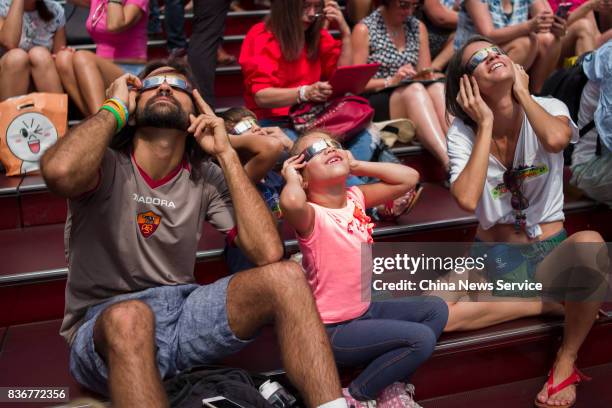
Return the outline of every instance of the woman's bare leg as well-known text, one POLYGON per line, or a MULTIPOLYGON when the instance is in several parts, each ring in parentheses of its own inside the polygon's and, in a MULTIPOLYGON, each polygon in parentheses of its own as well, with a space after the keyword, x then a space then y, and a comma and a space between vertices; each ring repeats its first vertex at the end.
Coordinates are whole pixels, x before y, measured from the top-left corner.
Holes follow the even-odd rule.
POLYGON ((518 38, 507 43, 501 45, 502 48, 514 62, 523 66, 527 71, 533 64, 538 52, 538 43, 536 35, 531 35, 518 38))
POLYGON ((434 105, 428 92, 422 84, 416 83, 398 89, 393 92, 390 99, 390 116, 392 119, 401 118, 409 118, 416 124, 416 133, 419 140, 440 162, 446 168, 448 168, 449 162, 446 145, 445 135, 441 127, 434 105))
POLYGON ((433 83, 426 88, 433 103, 439 122, 441 128, 444 134, 446 134, 448 130, 448 125, 446 119, 445 92, 444 84, 440 83, 433 83))
POLYGON ((10 97, 20 95, 27 94, 30 83, 30 63, 28 53, 20 48, 16 48, 8 51, 0 58, 0 100, 4 100, 10 97))
POLYGON ((471 301, 467 298, 453 303, 448 303, 449 309, 449 317, 444 332, 474 330, 525 317, 536 316, 544 314, 554 314, 559 315, 563 314, 563 308, 560 304, 554 303, 546 303, 539 300, 530 301, 524 300, 512 300, 509 297, 507 301, 502 300, 493 302, 471 301))
POLYGON ((73 58, 75 51, 69 50, 63 50, 56 54, 55 60, 55 64, 64 88, 72 100, 78 108, 84 115, 88 115, 89 111, 80 90, 77 80, 74 68, 74 63, 73 58))
POLYGON ((123 71, 117 66, 110 61, 99 57, 88 51, 77 51, 73 57, 76 76, 79 87, 88 110, 88 114, 93 114, 101 107, 105 99, 105 91, 112 81, 122 75, 123 71))
POLYGON ((582 54, 596 48, 596 38, 598 34, 597 28, 594 24, 594 21, 587 17, 579 19, 568 27, 566 36, 564 36, 562 40, 561 63, 564 58, 582 54))
POLYGON ((37 91, 53 93, 64 93, 60 78, 53 60, 51 53, 45 47, 35 46, 28 53, 30 61, 32 78, 37 91))
POLYGON ((546 79, 547 79, 557 66, 561 52, 561 40, 557 38, 551 33, 538 34, 538 54, 534 63, 529 72, 530 78, 530 90, 537 95, 540 91, 546 79))
MULTIPOLYGON (((600 234, 593 231, 582 231, 571 236, 551 252, 540 264, 536 273, 536 279, 544 283, 545 288, 559 278, 559 274, 566 270, 570 270, 569 282, 574 282, 580 285, 593 285, 592 295, 584 301, 578 301, 574 300, 565 302, 565 324, 563 342, 557 354, 553 374, 555 386, 571 375, 580 348, 591 329, 608 287, 607 280, 589 280, 588 275, 603 278, 608 277, 609 269, 607 249, 600 234), (575 282, 576 276, 581 282, 575 282)), ((570 386, 548 399, 545 385, 538 395, 538 400, 553 405, 557 403, 569 403, 574 401, 576 393, 575 386, 570 386)))

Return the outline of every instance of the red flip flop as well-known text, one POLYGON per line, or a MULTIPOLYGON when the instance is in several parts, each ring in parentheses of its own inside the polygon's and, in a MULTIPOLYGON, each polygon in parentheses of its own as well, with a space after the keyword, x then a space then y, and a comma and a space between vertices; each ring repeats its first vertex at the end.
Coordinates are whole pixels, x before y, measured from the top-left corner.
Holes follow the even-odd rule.
MULTIPOLYGON (((583 379, 584 380, 588 381, 592 379, 581 372, 575 366, 572 374, 560 383, 554 386, 554 380, 553 376, 554 368, 550 371, 547 383, 547 399, 554 395, 558 393, 569 386, 580 383, 583 379)), ((569 408, 573 407, 576 401, 575 399, 570 404, 562 405, 551 405, 538 401, 537 396, 534 402, 535 406, 539 408, 569 408)))

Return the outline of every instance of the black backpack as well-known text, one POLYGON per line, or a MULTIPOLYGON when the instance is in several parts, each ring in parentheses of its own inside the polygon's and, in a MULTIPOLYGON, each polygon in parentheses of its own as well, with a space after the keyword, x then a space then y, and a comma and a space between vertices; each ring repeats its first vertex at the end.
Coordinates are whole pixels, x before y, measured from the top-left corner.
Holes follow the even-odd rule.
MULTIPOLYGON (((174 377, 164 382, 171 408, 202 408, 202 399, 223 396, 246 408, 274 408, 267 400, 263 398, 256 387, 253 377, 243 370, 234 368, 223 368, 216 366, 199 366, 185 371, 174 377)), ((262 383, 267 379, 263 377, 255 376, 257 381, 262 383)))
MULTIPOLYGON (((545 82, 540 94, 554 97, 564 102, 567 106, 572 120, 577 123, 582 91, 588 80, 583 68, 583 64, 585 57, 591 53, 585 53, 578 58, 575 64, 569 68, 562 68, 554 72, 545 82)), ((571 143, 564 151, 564 159, 565 165, 571 165, 571 157, 575 146, 571 143)), ((581 138, 596 126, 593 120, 580 129, 579 134, 581 138)), ((601 143, 598 137, 596 154, 601 155, 601 143)))

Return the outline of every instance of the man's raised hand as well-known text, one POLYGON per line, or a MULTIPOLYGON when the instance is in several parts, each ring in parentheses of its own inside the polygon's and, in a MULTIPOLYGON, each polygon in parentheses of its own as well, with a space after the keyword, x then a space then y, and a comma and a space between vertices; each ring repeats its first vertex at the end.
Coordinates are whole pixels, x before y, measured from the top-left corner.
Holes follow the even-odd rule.
POLYGON ((198 91, 194 89, 193 94, 197 109, 201 112, 198 116, 190 114, 190 125, 187 131, 193 135, 198 143, 205 152, 216 157, 232 150, 223 119, 217 117, 212 109, 203 99, 198 91))
POLYGON ((106 91, 107 98, 116 98, 122 101, 128 108, 128 112, 131 117, 136 108, 135 96, 136 98, 136 90, 142 86, 141 80, 137 76, 130 74, 124 74, 111 83, 111 84, 106 91), (132 90, 128 87, 131 86, 132 90))

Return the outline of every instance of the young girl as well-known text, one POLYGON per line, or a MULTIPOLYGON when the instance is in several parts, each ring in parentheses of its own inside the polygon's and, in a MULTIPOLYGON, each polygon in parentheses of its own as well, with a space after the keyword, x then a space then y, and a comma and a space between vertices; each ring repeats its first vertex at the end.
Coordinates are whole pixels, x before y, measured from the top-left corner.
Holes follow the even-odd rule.
POLYGON ((281 206, 284 217, 296 230, 303 257, 303 264, 321 317, 329 336, 337 363, 342 366, 367 366, 343 392, 350 405, 357 407, 368 406, 375 399, 383 407, 419 407, 412 399, 413 386, 403 384, 423 361, 430 356, 447 320, 447 306, 441 299, 433 297, 371 302, 369 288, 362 286, 360 255, 363 243, 372 242, 372 225, 365 213, 365 209, 399 197, 418 183, 418 172, 401 164, 357 161, 325 132, 312 131, 299 138, 292 149, 293 156, 285 162, 282 173, 287 183, 281 194, 281 206), (344 183, 349 174, 378 178, 380 182, 346 188, 344 183))

